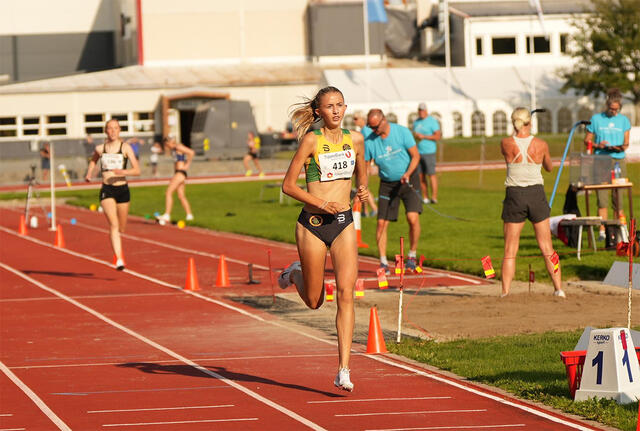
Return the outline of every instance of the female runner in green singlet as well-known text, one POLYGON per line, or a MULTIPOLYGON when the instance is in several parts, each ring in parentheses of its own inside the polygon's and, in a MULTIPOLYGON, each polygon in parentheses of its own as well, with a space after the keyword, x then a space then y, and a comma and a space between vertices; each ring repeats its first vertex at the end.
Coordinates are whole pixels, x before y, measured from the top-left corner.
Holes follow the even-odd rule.
POLYGON ((342 94, 336 87, 325 87, 319 91, 313 99, 295 106, 292 116, 300 143, 287 171, 282 188, 283 192, 305 204, 298 219, 295 232, 300 261, 292 263, 279 276, 279 284, 283 289, 294 283, 300 296, 307 306, 313 309, 319 308, 324 300, 324 280, 326 253, 329 248, 335 274, 337 293, 337 307, 336 324, 338 339, 339 367, 334 385, 348 391, 354 390, 350 379, 349 364, 354 324, 354 288, 358 272, 358 258, 357 243, 350 204, 351 180, 355 172, 358 189, 357 198, 363 202, 367 201, 367 168, 364 158, 364 138, 359 132, 351 132, 340 127, 346 108, 342 94), (302 168, 306 170, 307 191, 297 184, 298 175, 302 168), (319 130, 309 131, 313 123, 321 119, 324 126, 319 130))

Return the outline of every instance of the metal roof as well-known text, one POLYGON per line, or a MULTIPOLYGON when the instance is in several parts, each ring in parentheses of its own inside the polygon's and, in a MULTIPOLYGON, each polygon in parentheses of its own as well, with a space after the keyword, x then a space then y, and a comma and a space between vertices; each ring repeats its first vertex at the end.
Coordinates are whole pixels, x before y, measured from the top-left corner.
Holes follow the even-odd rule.
MULTIPOLYGON (((453 1, 449 3, 450 7, 471 17, 511 16, 514 15, 527 15, 536 14, 536 10, 530 5, 528 1, 515 1, 472 2, 457 2, 453 1)), ((541 0, 541 4, 542 10, 544 15, 559 14, 573 14, 586 12, 590 12, 592 8, 590 0, 575 0, 571 1, 561 0, 541 0)))
POLYGON ((103 71, 86 73, 61 77, 0 86, 0 94, 13 94, 55 92, 118 90, 196 87, 200 86, 217 87, 312 84, 318 83, 322 78, 322 70, 309 63, 301 64, 282 64, 269 63, 265 64, 217 65, 187 66, 131 66, 103 71))

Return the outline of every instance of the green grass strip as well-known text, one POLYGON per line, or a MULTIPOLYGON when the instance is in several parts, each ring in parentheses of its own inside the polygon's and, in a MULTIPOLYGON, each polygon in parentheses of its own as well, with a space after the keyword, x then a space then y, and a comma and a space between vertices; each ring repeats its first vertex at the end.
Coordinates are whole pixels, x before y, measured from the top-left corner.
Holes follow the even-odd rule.
POLYGON ((540 334, 497 337, 481 339, 438 342, 406 338, 399 344, 387 343, 387 349, 391 352, 451 372, 474 381, 503 389, 522 399, 539 402, 551 407, 627 431, 635 431, 638 418, 638 403, 620 405, 612 400, 592 400, 581 402, 574 402, 570 397, 565 369, 559 354, 562 351, 572 350, 583 331, 573 332, 548 332, 540 334))

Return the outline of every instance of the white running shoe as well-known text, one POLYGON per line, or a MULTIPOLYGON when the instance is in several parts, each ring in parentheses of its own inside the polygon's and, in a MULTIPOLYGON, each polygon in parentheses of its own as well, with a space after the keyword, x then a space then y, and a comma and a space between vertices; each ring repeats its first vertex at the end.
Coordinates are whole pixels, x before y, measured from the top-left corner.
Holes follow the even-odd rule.
POLYGON ((427 198, 423 198, 423 203, 425 204, 429 204, 430 202, 431 201, 427 198))
POLYGON ((554 292, 554 296, 557 296, 562 298, 566 298, 566 295, 564 291, 562 290, 557 290, 555 291, 554 292))
POLYGON ((188 221, 193 221, 194 219, 194 218, 193 214, 187 214, 185 220, 188 221))
POLYGON ((285 289, 291 285, 290 276, 291 272, 295 270, 301 270, 301 265, 299 261, 295 261, 288 266, 279 274, 278 279, 278 284, 281 289, 285 289))
POLYGON ((118 258, 116 261, 116 262, 115 266, 117 270, 121 271, 125 269, 125 267, 124 263, 122 259, 118 258))
POLYGON ((334 381, 334 385, 339 388, 350 392, 353 391, 354 387, 353 383, 350 380, 350 370, 347 368, 340 368, 336 377, 334 381))

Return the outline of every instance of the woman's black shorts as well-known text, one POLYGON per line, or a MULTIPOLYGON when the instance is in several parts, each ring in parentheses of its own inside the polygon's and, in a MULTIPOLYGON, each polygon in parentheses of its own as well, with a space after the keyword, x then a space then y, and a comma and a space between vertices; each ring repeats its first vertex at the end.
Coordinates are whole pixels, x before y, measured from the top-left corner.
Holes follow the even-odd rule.
POLYGON ((100 201, 110 198, 115 199, 116 203, 126 203, 130 201, 130 193, 129 188, 127 184, 116 186, 105 184, 103 184, 100 193, 100 201))
POLYGON ((504 222, 511 223, 520 223, 528 219, 533 223, 538 223, 548 218, 550 214, 550 210, 542 184, 523 187, 507 187, 505 198, 503 204, 502 218, 504 222))
POLYGON ((341 232, 353 222, 353 215, 351 209, 335 214, 316 214, 310 213, 303 209, 299 215, 298 222, 313 234, 325 243, 326 247, 330 247, 333 241, 339 236, 341 232))
POLYGON ((180 169, 176 169, 174 173, 174 174, 176 173, 180 173, 184 175, 185 179, 187 178, 187 171, 185 170, 180 169))

